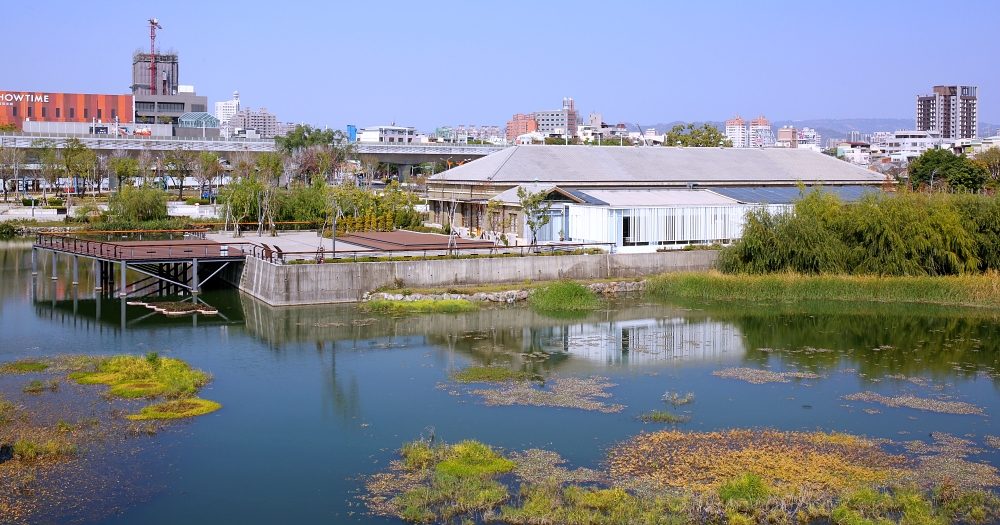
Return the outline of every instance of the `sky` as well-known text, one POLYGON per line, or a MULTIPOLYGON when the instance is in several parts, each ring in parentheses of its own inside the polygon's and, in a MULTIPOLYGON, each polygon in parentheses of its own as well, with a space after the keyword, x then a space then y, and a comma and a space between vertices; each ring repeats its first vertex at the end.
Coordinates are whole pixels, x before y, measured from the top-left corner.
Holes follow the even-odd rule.
POLYGON ((239 91, 244 107, 265 108, 280 119, 342 129, 350 123, 359 127, 394 123, 429 131, 444 125, 503 125, 513 114, 560 108, 563 97, 573 97, 581 114, 601 113, 605 122, 719 121, 739 114, 748 119, 762 113, 773 121, 825 118, 914 118, 915 96, 943 83, 979 85, 980 122, 1000 124, 1000 68, 995 67, 1000 0, 970 0, 950 8, 940 1, 795 2, 769 1, 632 1, 568 2, 326 1, 312 2, 245 0, 237 2, 95 2, 43 1, 4 3, 3 16, 8 22, 0 35, 0 89, 43 92, 128 93, 132 52, 149 47, 148 17, 159 19, 158 47, 180 52, 180 83, 192 85, 213 104, 239 91))

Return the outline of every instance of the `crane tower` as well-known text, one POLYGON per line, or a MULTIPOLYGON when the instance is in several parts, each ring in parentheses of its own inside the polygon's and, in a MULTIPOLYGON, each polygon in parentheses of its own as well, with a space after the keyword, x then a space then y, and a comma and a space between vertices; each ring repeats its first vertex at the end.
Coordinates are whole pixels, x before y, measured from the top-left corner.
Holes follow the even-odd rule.
POLYGON ((155 48, 156 30, 162 28, 155 17, 148 20, 150 27, 151 44, 150 53, 150 88, 152 96, 157 94, 156 81, 156 55, 155 48))

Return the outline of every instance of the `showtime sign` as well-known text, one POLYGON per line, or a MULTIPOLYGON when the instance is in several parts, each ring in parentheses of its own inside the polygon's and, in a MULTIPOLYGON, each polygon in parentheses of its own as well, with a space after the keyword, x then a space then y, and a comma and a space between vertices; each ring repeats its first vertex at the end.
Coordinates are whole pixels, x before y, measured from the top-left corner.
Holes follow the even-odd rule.
POLYGON ((45 95, 29 93, 18 93, 0 92, 0 101, 9 103, 16 102, 47 103, 49 103, 50 96, 46 94, 45 95))

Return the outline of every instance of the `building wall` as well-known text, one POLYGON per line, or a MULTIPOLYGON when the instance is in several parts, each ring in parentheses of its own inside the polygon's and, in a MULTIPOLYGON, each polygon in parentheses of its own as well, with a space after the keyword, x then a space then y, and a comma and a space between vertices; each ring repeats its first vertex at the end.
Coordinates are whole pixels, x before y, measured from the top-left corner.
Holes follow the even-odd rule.
POLYGON ((512 142, 519 136, 533 132, 538 131, 538 123, 534 119, 534 115, 530 114, 514 114, 512 120, 507 122, 506 131, 506 140, 512 142))
POLYGON ((273 138, 278 134, 279 129, 276 115, 267 113, 266 108, 261 108, 258 113, 247 108, 235 114, 229 121, 229 125, 234 128, 253 129, 257 131, 262 138, 273 138))
POLYGON ((917 95, 916 112, 916 129, 921 131, 939 130, 943 139, 953 139, 976 138, 978 134, 978 86, 954 85, 952 86, 935 86, 931 94, 917 95))
POLYGON ((732 143, 732 147, 737 148, 744 148, 749 146, 748 133, 746 122, 738 115, 732 119, 726 121, 725 133, 728 140, 732 143))
MULTIPOLYGON (((169 54, 156 54, 156 72, 157 78, 156 95, 169 95, 178 93, 179 75, 179 62, 177 53, 169 54)), ((133 55, 132 82, 132 95, 151 95, 150 82, 150 54, 138 52, 133 55)))
POLYGON ((26 120, 48 122, 91 122, 95 119, 112 122, 117 117, 120 123, 132 123, 132 111, 133 97, 128 95, 81 94, 63 93, 46 93, 11 91, 0 91, 0 124, 14 124, 20 126, 26 120))
MULTIPOLYGON (((618 208, 569 204, 568 209, 568 233, 570 240, 582 242, 611 242, 623 247, 638 246, 658 247, 719 242, 727 243, 742 236, 746 213, 752 206, 745 205, 723 206, 654 207, 618 208)), ((790 209, 788 205, 762 205, 771 212, 778 212, 790 209)))
POLYGON ((161 123, 161 117, 169 119, 175 123, 179 117, 188 112, 207 112, 208 100, 206 96, 199 96, 194 93, 183 93, 175 95, 135 95, 135 121, 142 123, 161 123))

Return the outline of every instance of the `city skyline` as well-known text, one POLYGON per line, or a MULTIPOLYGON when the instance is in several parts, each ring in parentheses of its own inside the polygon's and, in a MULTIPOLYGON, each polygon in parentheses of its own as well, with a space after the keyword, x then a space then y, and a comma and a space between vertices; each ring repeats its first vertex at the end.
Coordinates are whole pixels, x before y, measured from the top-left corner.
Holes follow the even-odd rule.
POLYGON ((0 43, 19 52, 5 54, 0 63, 9 74, 3 88, 45 92, 128 93, 132 52, 148 46, 147 18, 157 17, 164 28, 157 35, 158 48, 179 52, 179 81, 215 102, 229 100, 236 89, 249 106, 266 107, 283 120, 336 127, 384 125, 393 122, 428 131, 445 124, 506 122, 512 115, 553 107, 565 97, 575 98, 579 114, 602 113, 609 122, 723 121, 737 114, 766 114, 771 120, 877 118, 913 118, 915 98, 935 85, 964 84, 980 86, 980 122, 1000 122, 1000 73, 983 61, 954 60, 954 47, 919 41, 919 50, 913 50, 912 28, 932 21, 942 42, 989 31, 988 21, 1000 15, 1000 4, 973 1, 965 10, 936 10, 930 2, 887 3, 886 18, 852 16, 864 3, 845 2, 841 9, 774 2, 767 7, 666 4, 607 5, 584 3, 568 8, 543 5, 504 10, 462 4, 434 5, 402 4, 379 10, 365 5, 313 5, 277 12, 268 4, 247 1, 239 9, 180 1, 166 7, 126 4, 96 13, 75 3, 61 2, 60 17, 49 17, 50 6, 19 2, 6 8, 9 19, 45 19, 48 38, 39 40, 31 24, 20 24, 0 36, 0 43), (872 50, 872 61, 857 61, 857 52, 844 51, 841 63, 837 46, 781 46, 787 36, 788 32, 796 39, 872 50), (892 48, 909 50, 877 62, 876 44, 892 48), (53 60, 70 44, 79 60, 53 60), (218 21, 225 20, 242 30, 228 32, 218 21))

